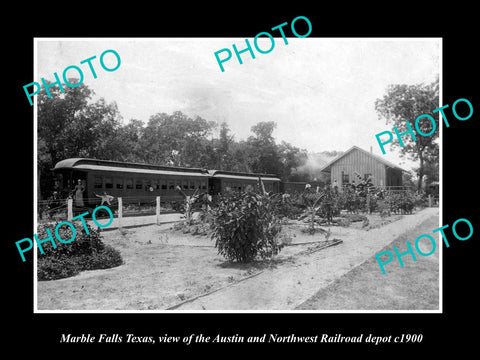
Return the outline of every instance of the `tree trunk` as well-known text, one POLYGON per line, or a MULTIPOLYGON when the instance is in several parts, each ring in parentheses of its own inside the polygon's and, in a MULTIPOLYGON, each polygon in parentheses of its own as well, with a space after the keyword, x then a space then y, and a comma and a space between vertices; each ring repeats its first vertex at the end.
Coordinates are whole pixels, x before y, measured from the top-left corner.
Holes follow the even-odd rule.
POLYGON ((423 179, 424 173, 424 161, 422 153, 420 153, 419 158, 420 162, 420 166, 418 172, 418 177, 417 190, 420 191, 422 190, 423 179))

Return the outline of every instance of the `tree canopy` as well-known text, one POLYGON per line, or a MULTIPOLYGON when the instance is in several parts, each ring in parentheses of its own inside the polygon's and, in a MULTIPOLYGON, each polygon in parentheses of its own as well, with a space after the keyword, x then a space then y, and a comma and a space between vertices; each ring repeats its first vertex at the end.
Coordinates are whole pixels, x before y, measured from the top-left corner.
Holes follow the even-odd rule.
MULTIPOLYGON (((115 102, 107 103, 103 98, 93 101, 94 92, 83 84, 73 88, 66 86, 63 94, 58 87, 50 87, 51 99, 44 90, 38 94, 38 165, 41 195, 48 197, 53 189, 52 169, 58 161, 66 158, 81 157, 185 167, 191 167, 244 172, 273 173, 288 181, 293 169, 302 165, 307 157, 306 152, 286 142, 276 143, 274 136, 276 125, 274 121, 260 122, 251 127, 252 135, 245 140, 236 141, 226 122, 218 124, 198 116, 191 117, 177 110, 171 114, 158 113, 151 116, 146 123, 137 119, 132 119, 125 124, 115 102)), ((75 80, 68 80, 74 85, 75 80)))
MULTIPOLYGON (((391 146, 400 149, 400 156, 408 158, 419 163, 417 170, 418 179, 417 186, 420 191, 422 187, 424 176, 427 175, 427 180, 430 182, 435 180, 435 170, 438 178, 438 174, 439 148, 437 140, 439 136, 439 114, 431 112, 439 107, 439 84, 438 79, 430 84, 419 84, 413 85, 397 84, 389 86, 385 95, 381 99, 377 99, 375 103, 375 107, 380 119, 385 119, 387 124, 391 124, 397 128, 399 133, 408 132, 407 121, 410 123, 413 130, 415 127, 415 121, 421 114, 428 114, 434 118, 435 122, 435 130, 431 135, 427 136, 415 135, 416 141, 409 135, 402 136, 403 148, 398 141, 392 141, 391 146)), ((433 130, 433 125, 430 120, 418 121, 418 127, 422 133, 427 134, 433 130)))

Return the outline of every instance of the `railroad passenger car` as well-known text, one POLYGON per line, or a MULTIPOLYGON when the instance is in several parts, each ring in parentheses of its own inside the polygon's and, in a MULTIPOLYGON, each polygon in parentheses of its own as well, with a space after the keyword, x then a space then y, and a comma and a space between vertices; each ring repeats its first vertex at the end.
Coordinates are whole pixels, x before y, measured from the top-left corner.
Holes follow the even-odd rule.
POLYGON ((219 170, 209 170, 210 177, 209 180, 209 193, 212 195, 217 195, 228 190, 237 191, 244 191, 249 187, 253 187, 257 186, 259 178, 261 178, 266 191, 276 193, 280 192, 281 185, 281 180, 276 175, 270 174, 262 174, 250 173, 234 172, 219 170))
POLYGON ((58 176, 59 191, 70 193, 75 198, 74 207, 94 207, 102 202, 101 195, 105 194, 115 197, 122 197, 124 204, 151 202, 153 197, 160 196, 164 202, 183 201, 183 195, 175 189, 179 186, 185 195, 192 195, 195 191, 217 195, 229 190, 238 191, 245 191, 249 186, 255 187, 260 176, 264 184, 266 191, 278 193, 281 189, 281 180, 273 174, 257 174, 190 168, 174 167, 83 158, 70 158, 58 162, 53 170, 58 176), (77 191, 80 187, 83 191, 80 196, 77 191))
MULTIPOLYGON (((76 187, 80 182, 83 189, 83 201, 85 207, 93 207, 101 202, 100 196, 105 193, 114 197, 122 197, 124 204, 148 202, 155 196, 161 196, 164 201, 173 201, 182 200, 183 196, 175 189, 178 185, 186 195, 190 195, 197 189, 202 192, 206 192, 208 188, 209 173, 206 169, 171 167, 143 164, 81 158, 70 158, 58 162, 53 170, 59 177, 60 190, 65 190, 75 195, 76 187)), ((75 205, 80 206, 76 199, 75 205)))

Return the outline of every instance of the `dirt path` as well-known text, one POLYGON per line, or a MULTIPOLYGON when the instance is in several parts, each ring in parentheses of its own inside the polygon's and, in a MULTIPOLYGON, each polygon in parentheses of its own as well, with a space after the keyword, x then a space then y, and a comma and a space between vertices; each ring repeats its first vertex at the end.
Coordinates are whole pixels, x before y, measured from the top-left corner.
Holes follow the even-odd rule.
MULTIPOLYGON (((418 256, 415 262, 410 256, 403 256, 404 267, 401 267, 396 259, 386 266, 386 274, 381 276, 379 265, 375 256, 373 256, 326 287, 321 289, 313 296, 294 310, 401 310, 416 310, 434 312, 441 311, 440 286, 440 273, 439 260, 441 256, 440 247, 433 254, 426 257, 418 256)), ((432 230, 438 227, 438 217, 430 217, 418 225, 406 231, 394 241, 381 250, 394 252, 394 247, 405 249, 405 238, 411 239, 411 243, 421 234, 431 234, 432 230)), ((418 246, 425 254, 431 250, 431 243, 421 241, 418 246)))
MULTIPOLYGON (((399 220, 376 229, 364 232, 360 237, 350 238, 342 238, 343 243, 323 250, 284 264, 276 269, 268 269, 259 275, 216 292, 179 306, 176 310, 280 310, 293 309, 317 292, 362 263, 389 244, 403 233, 428 219, 439 215, 438 208, 426 208, 413 215, 405 216, 399 220)), ((335 238, 335 232, 331 236, 335 238)))

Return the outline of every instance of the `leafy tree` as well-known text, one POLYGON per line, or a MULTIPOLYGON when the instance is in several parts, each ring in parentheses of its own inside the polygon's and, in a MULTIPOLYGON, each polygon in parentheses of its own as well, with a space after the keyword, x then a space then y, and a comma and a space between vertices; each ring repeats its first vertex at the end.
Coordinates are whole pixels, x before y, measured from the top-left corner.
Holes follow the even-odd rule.
POLYGON ((292 174, 292 170, 296 170, 305 163, 308 157, 306 150, 302 150, 284 141, 282 141, 277 147, 277 151, 280 161, 282 165, 282 172, 276 175, 282 176, 281 177, 286 180, 290 178, 292 174))
MULTIPOLYGON (((415 121, 417 117, 423 114, 430 114, 435 120, 436 129, 431 136, 422 136, 417 133, 415 142, 410 135, 402 136, 403 148, 398 141, 393 141, 391 146, 400 148, 400 155, 419 162, 417 188, 421 190, 425 172, 426 164, 438 161, 438 158, 433 154, 438 154, 438 145, 436 141, 439 135, 439 118, 438 113, 432 114, 433 110, 439 107, 439 84, 438 79, 431 84, 403 85, 389 85, 387 92, 382 99, 377 99, 375 103, 375 108, 380 118, 385 119, 387 124, 391 123, 393 126, 397 127, 399 133, 407 132, 408 128, 405 121, 409 121, 413 130, 415 127, 415 121)), ((418 126, 422 133, 429 133, 432 129, 432 124, 427 118, 419 121, 418 126)))
POLYGON ((115 145, 118 151, 117 156, 114 160, 124 161, 131 162, 145 162, 143 150, 140 145, 140 140, 142 136, 143 132, 144 123, 142 121, 135 119, 131 119, 128 123, 122 126, 117 130, 116 135, 116 143, 115 145))
POLYGON ((248 151, 248 163, 253 172, 262 173, 268 173, 277 174, 281 172, 282 166, 279 155, 278 156, 277 146, 272 135, 273 132, 276 126, 276 123, 272 121, 260 122, 253 126, 252 126, 251 130, 256 136, 251 136, 247 139, 248 151))
POLYGON ((145 128, 143 128, 140 144, 146 163, 191 167, 203 167, 208 160, 206 155, 208 146, 207 134, 209 136, 216 123, 207 121, 200 117, 191 118, 179 111, 175 111, 171 116, 165 113, 161 113, 151 116, 145 128))
MULTIPOLYGON (((93 157, 109 159, 122 156, 115 153, 115 146, 116 132, 122 123, 116 103, 108 104, 102 98, 92 103, 91 99, 94 94, 86 85, 82 84, 76 87, 63 86, 63 94, 58 86, 50 87, 50 98, 44 88, 38 95, 38 170, 42 197, 48 197, 53 189, 53 175, 50 169, 60 160, 71 157, 93 157)), ((74 84, 79 80, 69 79, 70 84, 74 84)))
POLYGON ((214 146, 215 160, 215 168, 225 170, 233 170, 235 166, 235 158, 232 150, 234 147, 234 136, 230 134, 230 130, 226 122, 222 122, 220 125, 219 138, 215 140, 216 145, 214 146))

